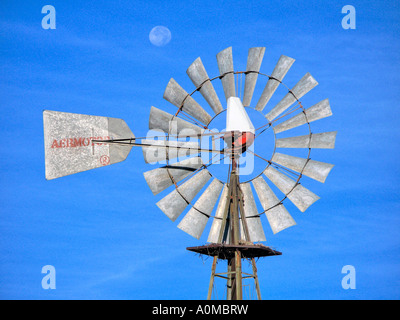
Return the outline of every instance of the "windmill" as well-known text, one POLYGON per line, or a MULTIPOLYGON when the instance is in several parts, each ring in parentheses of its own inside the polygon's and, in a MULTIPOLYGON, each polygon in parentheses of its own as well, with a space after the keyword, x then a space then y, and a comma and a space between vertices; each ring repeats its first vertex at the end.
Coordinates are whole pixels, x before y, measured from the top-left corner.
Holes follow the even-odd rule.
POLYGON ((186 71, 195 88, 190 94, 173 79, 169 80, 163 97, 177 108, 174 115, 153 106, 150 111, 149 130, 161 134, 136 137, 122 119, 49 111, 43 111, 45 148, 46 178, 51 179, 124 161, 133 146, 141 146, 146 164, 165 164, 144 173, 144 177, 154 195, 165 194, 156 205, 174 222, 187 210, 177 227, 197 239, 200 239, 210 219, 212 221, 206 245, 186 248, 190 251, 213 257, 211 274, 207 299, 211 299, 215 276, 226 280, 226 299, 239 300, 243 298, 243 278, 253 278, 259 300, 261 295, 255 258, 278 255, 282 253, 260 243, 266 240, 260 216, 265 215, 274 234, 297 224, 282 202, 287 199, 302 212, 320 198, 301 184, 300 180, 305 176, 323 183, 334 165, 311 159, 311 149, 334 149, 336 132, 312 133, 310 123, 332 115, 328 98, 305 109, 300 99, 319 83, 307 72, 291 89, 282 82, 294 62, 292 58, 282 55, 278 61, 271 75, 261 73, 260 69, 265 51, 264 47, 249 48, 246 71, 234 71, 232 51, 231 46, 217 54, 218 76, 210 78, 200 58, 196 59, 186 71), (242 181, 241 170, 241 160, 245 155, 251 155, 263 163, 262 169, 246 181, 242 181), (254 150, 267 130, 275 135, 271 159, 267 159, 254 150), (210 172, 210 168, 220 164, 223 159, 228 165, 225 180, 210 172), (257 102, 252 104, 258 77, 266 78, 266 83, 257 102), (283 88, 285 93, 276 104, 266 107, 279 88, 283 88), (249 113, 250 109, 254 111, 264 123, 260 126, 255 127, 249 113), (225 127, 212 131, 212 122, 219 117, 224 119, 225 127), (217 273, 215 268, 220 260, 227 260, 227 272, 217 273), (251 262, 252 274, 242 272, 243 258, 251 262), (226 101, 221 102, 214 84, 220 83, 226 101), (200 94, 208 105, 208 110, 194 99, 194 94, 200 94), (303 150, 307 154, 303 157, 288 154, 292 150, 303 150), (297 134, 297 128, 305 128, 306 134, 297 134), (242 96, 241 86, 243 77, 245 82, 242 96))

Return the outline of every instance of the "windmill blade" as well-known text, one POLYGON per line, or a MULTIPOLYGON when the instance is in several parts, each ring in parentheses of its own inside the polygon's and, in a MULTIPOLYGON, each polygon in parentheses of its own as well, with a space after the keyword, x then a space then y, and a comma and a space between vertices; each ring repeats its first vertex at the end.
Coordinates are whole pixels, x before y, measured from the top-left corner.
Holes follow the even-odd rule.
POLYGON ((179 224, 178 228, 184 231, 195 238, 199 240, 203 232, 220 194, 222 189, 223 185, 218 179, 214 179, 210 184, 205 191, 199 198, 194 205, 185 216, 179 224))
POLYGON ((169 159, 184 158, 193 155, 197 155, 200 151, 200 147, 198 142, 184 141, 173 141, 159 140, 143 139, 142 143, 150 146, 143 146, 142 148, 144 159, 146 163, 152 163, 164 161, 168 158, 169 159))
POLYGON ((223 109, 220 101, 211 82, 204 66, 199 56, 194 62, 193 62, 187 70, 187 74, 197 89, 200 85, 201 87, 199 90, 202 95, 213 110, 216 114, 220 113, 223 109))
MULTIPOLYGON (((207 242, 212 243, 218 243, 219 239, 220 232, 222 225, 222 221, 223 217, 226 207, 228 204, 228 193, 229 189, 226 183, 223 188, 219 203, 216 210, 215 217, 212 224, 207 241, 207 242)), ((229 242, 229 230, 228 223, 225 227, 226 238, 222 240, 223 243, 224 241, 229 242)))
POLYGON ((282 55, 279 60, 275 67, 271 76, 267 83, 257 104, 255 109, 262 112, 266 105, 269 101, 274 93, 294 62, 295 59, 282 55))
POLYGON ((297 101, 296 98, 299 99, 302 97, 316 86, 318 85, 318 82, 312 77, 310 73, 307 73, 293 88, 291 91, 293 93, 287 93, 283 99, 265 116, 270 122, 277 117, 287 109, 294 103, 297 101))
POLYGON ((263 172, 274 185, 285 194, 294 205, 302 212, 303 212, 316 201, 320 198, 315 194, 301 185, 296 183, 296 182, 287 176, 277 170, 271 166, 269 166, 263 172))
POLYGON ((272 158, 271 161, 278 164, 307 176, 320 182, 324 183, 329 173, 334 165, 309 159, 301 158, 279 153, 275 153, 272 158))
POLYGON ((235 82, 233 65, 232 50, 232 46, 222 51, 217 54, 217 61, 219 69, 220 75, 222 76, 221 80, 226 100, 231 97, 236 97, 235 88, 235 82))
POLYGON ((332 113, 329 102, 329 99, 325 99, 311 107, 291 118, 274 127, 274 133, 280 133, 286 131, 290 129, 295 128, 307 123, 310 123, 317 120, 328 117, 332 115, 332 113))
POLYGON ((196 157, 194 158, 186 159, 171 165, 158 168, 145 172, 144 173, 144 177, 146 181, 154 195, 156 195, 162 191, 166 189, 172 185, 184 179, 198 169, 203 165, 202 161, 200 157, 196 157))
POLYGON ((165 99, 180 109, 182 106, 182 111, 183 111, 190 115, 204 124, 208 124, 211 120, 211 116, 186 92, 173 78, 171 78, 164 93, 164 99, 165 99))
POLYGON ((204 130, 200 127, 168 113, 152 106, 151 109, 149 121, 149 129, 152 130, 160 131, 174 135, 184 136, 188 134, 192 135, 197 134, 202 134, 204 130))
POLYGON ((92 140, 103 140, 125 138, 134 138, 133 134, 123 119, 77 114, 45 110, 43 113, 45 156, 45 175, 48 180, 120 162, 126 159, 130 151, 132 146, 125 146, 100 143, 93 143, 92 140))
POLYGON ((328 149, 332 149, 335 147, 335 143, 337 131, 329 132, 299 136, 287 138, 281 138, 276 140, 276 148, 313 148, 328 149))
MULTIPOLYGON (((258 212, 256 204, 254 199, 253 194, 250 183, 241 183, 240 186, 243 196, 243 201, 244 215, 246 218, 246 222, 250 238, 246 240, 253 242, 257 242, 266 241, 266 239, 262 225, 260 217, 258 216, 258 212)), ((243 227, 242 218, 240 219, 241 239, 246 241, 245 234, 243 227)))
POLYGON ((248 56, 246 71, 245 81, 245 85, 243 99, 243 106, 250 106, 255 87, 257 81, 258 75, 265 51, 265 47, 255 47, 249 49, 248 56))
POLYGON ((296 225, 296 223, 284 206, 278 199, 274 193, 270 188, 267 183, 261 175, 252 181, 252 182, 262 206, 264 210, 268 210, 265 213, 272 230, 274 234, 292 226, 296 225))
POLYGON ((156 203, 157 206, 173 221, 175 221, 188 205, 195 197, 205 185, 209 180, 211 176, 208 170, 204 169, 177 188, 165 197, 156 203))

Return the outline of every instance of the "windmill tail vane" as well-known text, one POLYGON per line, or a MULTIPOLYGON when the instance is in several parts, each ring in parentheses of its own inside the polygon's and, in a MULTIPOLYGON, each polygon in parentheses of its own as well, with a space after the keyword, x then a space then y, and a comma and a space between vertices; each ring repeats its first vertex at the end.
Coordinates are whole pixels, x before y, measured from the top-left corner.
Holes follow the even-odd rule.
MULTIPOLYGON (((45 154, 45 177, 49 180, 121 162, 127 158, 133 146, 143 147, 144 158, 147 163, 154 163, 152 155, 163 149, 170 149, 170 155, 177 152, 177 157, 184 156, 188 153, 210 152, 223 154, 225 150, 216 150, 201 148, 198 143, 194 144, 176 141, 166 141, 141 138, 136 138, 124 120, 116 118, 105 117, 71 113, 45 110, 43 114, 45 154)), ((187 130, 185 137, 199 138, 198 134, 193 133, 191 136, 187 130)), ((221 136, 221 133, 209 133, 201 136, 221 136)))
POLYGON ((122 119, 86 115, 44 110, 43 114, 45 153, 45 161, 46 179, 50 180, 60 177, 120 162, 126 159, 130 151, 130 147, 106 143, 100 143, 94 144, 93 141, 98 140, 105 140, 123 138, 129 137, 134 138, 133 133, 122 119))
POLYGON ((334 165, 311 159, 311 149, 334 149, 337 131, 313 133, 311 129, 312 122, 329 117, 332 113, 328 99, 323 100, 306 109, 299 100, 319 84, 308 72, 291 89, 282 82, 295 60, 282 54, 270 76, 260 72, 265 51, 264 47, 249 48, 246 71, 234 71, 232 51, 230 47, 216 54, 219 76, 210 79, 200 57, 189 66, 186 72, 196 89, 190 94, 171 78, 162 97, 178 109, 174 115, 152 106, 150 112, 148 137, 136 137, 122 119, 45 110, 43 114, 45 151, 45 172, 48 180, 121 162, 125 160, 134 146, 142 148, 144 162, 164 165, 144 172, 144 177, 153 194, 157 196, 171 188, 156 204, 161 211, 174 222, 189 208, 177 227, 198 240, 202 237, 208 221, 212 221, 206 245, 186 248, 190 251, 211 256, 213 261, 207 299, 211 299, 216 277, 226 279, 226 298, 236 300, 243 299, 243 279, 248 278, 254 279, 258 300, 261 296, 255 259, 260 257, 281 255, 282 253, 260 243, 266 241, 261 216, 265 216, 273 234, 294 226, 296 222, 283 203, 287 199, 302 213, 320 198, 300 183, 301 178, 311 179, 324 183, 334 165), (262 161, 261 170, 247 181, 241 181, 240 162, 247 155, 251 155, 262 161), (263 132, 268 131, 273 133, 275 143, 271 157, 265 156, 263 146, 255 151, 254 146, 263 141, 263 132), (225 159, 229 165, 228 173, 223 180, 209 170, 225 159), (267 80, 257 101, 253 100, 260 77, 267 80), (272 96, 279 93, 278 88, 288 89, 274 106, 270 106, 272 96), (226 125, 216 130, 212 127, 217 117, 223 117, 226 125), (218 260, 227 260, 227 272, 217 272, 218 260), (251 274, 242 270, 242 258, 251 261, 251 274), (237 82, 240 76, 245 78, 242 96, 237 82), (202 107, 195 98, 199 93, 208 105, 202 107), (217 92, 214 81, 221 83, 221 89, 217 92), (258 118, 250 117, 249 110, 253 110, 258 118), (252 122, 256 120, 259 124, 256 128, 252 122), (222 104, 219 95, 226 99, 222 104))

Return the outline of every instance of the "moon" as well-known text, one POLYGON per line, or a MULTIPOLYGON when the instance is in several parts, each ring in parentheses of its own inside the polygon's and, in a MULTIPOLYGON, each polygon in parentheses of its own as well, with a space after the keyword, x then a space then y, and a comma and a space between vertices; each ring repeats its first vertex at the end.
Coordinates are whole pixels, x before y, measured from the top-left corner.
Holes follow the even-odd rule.
POLYGON ((156 26, 150 31, 149 35, 149 39, 152 44, 159 47, 167 45, 170 42, 171 38, 171 33, 169 29, 167 27, 163 26, 156 26))

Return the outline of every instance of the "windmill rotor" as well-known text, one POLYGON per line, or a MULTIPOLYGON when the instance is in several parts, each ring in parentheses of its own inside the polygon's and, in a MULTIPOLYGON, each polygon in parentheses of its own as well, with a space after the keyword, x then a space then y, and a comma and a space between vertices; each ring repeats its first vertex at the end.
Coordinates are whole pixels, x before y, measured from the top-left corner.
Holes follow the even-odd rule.
MULTIPOLYGON (((269 78, 261 96, 256 105, 255 110, 262 111, 280 84, 288 88, 288 93, 266 116, 269 125, 272 126, 275 134, 283 132, 306 124, 309 128, 309 134, 304 136, 285 138, 276 138, 275 148, 303 148, 309 150, 306 159, 275 152, 270 160, 264 160, 268 163, 264 169, 259 175, 247 182, 257 181, 259 186, 261 180, 265 177, 277 187, 284 195, 279 203, 288 198, 303 212, 313 203, 320 198, 298 183, 303 174, 323 183, 333 165, 310 159, 311 148, 334 148, 336 132, 313 134, 310 127, 311 122, 330 116, 331 114, 328 98, 306 110, 298 100, 318 84, 308 72, 291 90, 281 82, 295 60, 285 56, 281 56, 271 76, 259 72, 265 48, 250 48, 246 72, 233 71, 232 49, 228 48, 217 54, 217 60, 221 75, 213 78, 209 78, 201 59, 197 58, 188 68, 187 73, 196 88, 190 93, 186 92, 174 79, 170 79, 163 97, 179 109, 175 115, 164 116, 164 121, 158 121, 161 129, 167 129, 167 137, 170 133, 168 123, 175 121, 184 121, 187 100, 190 96, 190 113, 195 114, 204 114, 203 118, 210 119, 207 123, 186 123, 186 128, 181 125, 181 129, 197 126, 196 130, 202 132, 207 129, 212 119, 227 110, 220 108, 221 103, 211 82, 220 79, 226 96, 236 93, 234 75, 245 73, 244 101, 250 106, 258 74, 269 78), (301 112, 285 121, 278 124, 276 132, 273 125, 278 117, 296 102, 301 112), (214 112, 215 116, 211 116, 192 97, 196 92, 200 92, 214 112), (286 176, 273 167, 269 168, 272 164, 279 168, 289 169, 299 175, 295 180, 286 176)), ((203 210, 192 203, 193 193, 187 198, 182 194, 183 200, 201 215, 218 219, 216 215, 212 216, 209 212, 215 207, 203 210)), ((276 208, 276 200, 260 200, 264 210, 255 215, 259 216, 271 210, 278 212, 283 212, 280 208, 276 208)), ((170 175, 171 185, 175 185, 179 193, 179 181, 175 180, 174 175, 170 175)), ((151 125, 156 122, 157 115, 152 114, 150 118, 151 125)), ((215 206, 215 202, 210 202, 208 207, 215 206)), ((160 210, 170 210, 163 205, 160 210)), ((167 164, 165 171, 170 171, 167 164)), ((186 227, 184 231, 192 230, 186 227)), ((196 231, 196 238, 200 235, 196 231)), ((163 203, 172 198, 167 198, 163 203)), ((167 159, 168 163, 173 159, 167 159)), ((251 183, 255 189, 255 183, 251 183)), ((174 215, 174 221, 178 218, 174 215)), ((206 169, 204 165, 201 169, 206 169)), ((195 183, 198 178, 194 178, 195 183)), ((273 220, 275 215, 271 215, 273 220)))
POLYGON ((183 216, 176 227, 197 239, 201 239, 209 220, 212 220, 206 245, 186 249, 214 257, 208 299, 216 276, 215 267, 218 259, 228 260, 227 285, 227 299, 242 299, 242 278, 241 259, 251 259, 258 298, 261 298, 254 258, 282 254, 262 244, 266 239, 261 216, 265 214, 273 235, 297 224, 283 203, 287 198, 299 211, 304 212, 320 198, 300 182, 304 176, 324 184, 334 165, 311 159, 311 149, 334 149, 337 131, 314 133, 311 129, 312 122, 329 117, 332 113, 328 98, 306 108, 300 100, 319 84, 308 72, 291 88, 282 83, 295 60, 282 54, 270 75, 260 72, 265 52, 265 47, 249 48, 246 71, 235 71, 233 61, 232 46, 216 54, 219 75, 210 78, 201 59, 197 58, 185 71, 195 87, 190 94, 171 77, 162 97, 177 108, 176 113, 172 114, 152 106, 150 110, 149 129, 155 136, 136 137, 122 119, 47 111, 43 112, 45 139, 46 179, 51 179, 116 163, 125 160, 133 146, 141 147, 146 164, 164 164, 144 172, 144 177, 153 195, 164 195, 156 204, 161 211, 174 222, 183 216), (239 159, 245 154, 250 154, 264 163, 252 178, 241 180, 239 159), (268 129, 274 136, 274 144, 271 157, 266 157, 253 150, 268 129), (230 164, 226 179, 215 176, 210 170, 224 160, 230 164), (225 116, 226 126, 215 133, 211 125, 216 118, 225 116), (254 99, 257 83, 262 78, 268 78, 258 100, 254 99), (270 105, 279 87, 288 91, 274 106, 270 105), (254 126, 248 110, 254 110, 263 122, 261 126, 254 126), (214 84, 220 80, 225 101, 221 101, 214 84), (195 100, 198 93, 208 105, 203 106, 195 100), (300 156, 291 150, 303 150, 307 156, 300 156), (298 128, 306 128, 306 134, 297 135, 298 128), (244 74, 243 96, 239 87, 244 74), (211 145, 204 145, 204 138, 212 140, 211 145))

